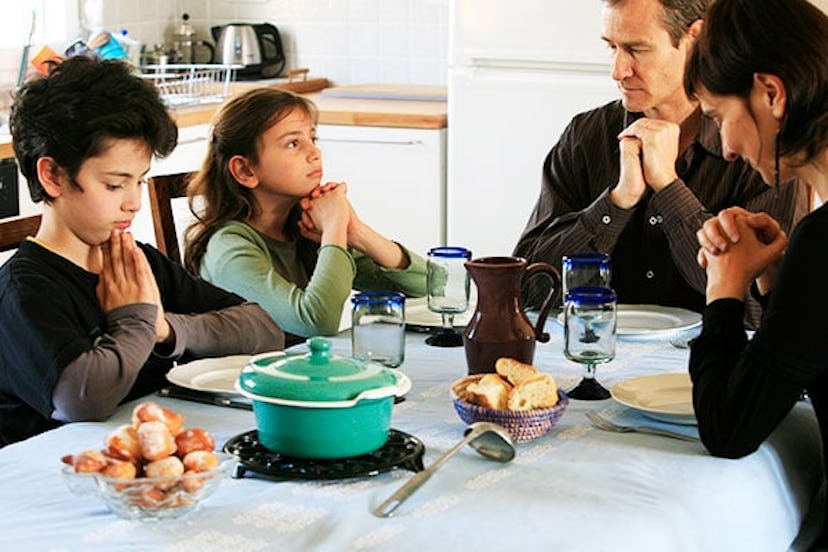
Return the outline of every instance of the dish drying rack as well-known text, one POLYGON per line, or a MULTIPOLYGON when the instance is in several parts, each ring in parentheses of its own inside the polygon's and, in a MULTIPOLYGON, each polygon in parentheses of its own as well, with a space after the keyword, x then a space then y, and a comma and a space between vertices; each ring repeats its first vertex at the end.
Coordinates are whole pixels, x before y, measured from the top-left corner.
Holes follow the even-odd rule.
POLYGON ((158 90, 162 99, 168 107, 173 108, 223 102, 230 94, 230 83, 234 80, 235 72, 242 65, 194 64, 160 64, 141 66, 141 78, 152 81, 158 90))

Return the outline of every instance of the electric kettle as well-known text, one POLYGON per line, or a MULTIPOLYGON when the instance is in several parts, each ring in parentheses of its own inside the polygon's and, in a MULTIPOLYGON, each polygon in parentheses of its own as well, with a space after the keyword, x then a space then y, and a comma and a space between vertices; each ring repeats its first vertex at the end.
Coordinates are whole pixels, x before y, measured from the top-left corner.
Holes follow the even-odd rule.
POLYGON ((232 24, 212 27, 211 31, 216 43, 215 50, 215 58, 217 62, 227 65, 242 65, 241 69, 237 70, 237 76, 243 78, 277 77, 282 71, 286 62, 283 48, 279 33, 275 26, 267 23, 257 24, 248 24, 234 23, 232 24))

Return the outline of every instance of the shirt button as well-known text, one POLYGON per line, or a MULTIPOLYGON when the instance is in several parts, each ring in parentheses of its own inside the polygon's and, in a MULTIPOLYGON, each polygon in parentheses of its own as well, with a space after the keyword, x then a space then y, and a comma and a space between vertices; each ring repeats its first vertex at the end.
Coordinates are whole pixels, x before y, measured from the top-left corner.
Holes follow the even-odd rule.
POLYGON ((654 226, 655 225, 658 223, 658 220, 656 216, 653 216, 649 217, 649 223, 654 226))
POLYGON ((658 223, 662 223, 663 221, 663 217, 661 215, 657 215, 656 218, 658 223))
POLYGON ((645 274, 645 275, 647 279, 650 279, 654 278, 655 275, 653 271, 652 270, 648 270, 645 274))
POLYGON ((604 215, 601 220, 603 224, 609 224, 611 221, 612 220, 610 216, 608 215, 604 215))

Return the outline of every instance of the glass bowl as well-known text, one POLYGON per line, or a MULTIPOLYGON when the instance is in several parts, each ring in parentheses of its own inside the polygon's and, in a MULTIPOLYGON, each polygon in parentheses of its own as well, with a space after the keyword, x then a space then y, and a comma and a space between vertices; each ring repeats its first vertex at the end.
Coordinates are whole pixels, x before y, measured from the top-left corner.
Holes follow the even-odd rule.
POLYGON ((465 394, 465 388, 471 383, 479 380, 485 374, 476 374, 459 379, 452 384, 451 389, 455 409, 460 419, 469 424, 479 421, 493 422, 505 427, 516 442, 527 442, 546 434, 558 421, 563 414, 569 403, 568 397, 562 390, 558 390, 558 403, 553 407, 519 411, 513 410, 491 409, 467 402, 462 398, 465 394))
POLYGON ((202 502, 210 496, 228 474, 236 459, 230 455, 222 453, 216 453, 220 460, 219 466, 215 469, 199 473, 176 476, 143 477, 132 479, 108 477, 98 473, 75 473, 73 466, 63 466, 62 473, 66 484, 70 491, 78 495, 96 495, 119 517, 130 520, 153 521, 178 518, 198 509, 202 502))

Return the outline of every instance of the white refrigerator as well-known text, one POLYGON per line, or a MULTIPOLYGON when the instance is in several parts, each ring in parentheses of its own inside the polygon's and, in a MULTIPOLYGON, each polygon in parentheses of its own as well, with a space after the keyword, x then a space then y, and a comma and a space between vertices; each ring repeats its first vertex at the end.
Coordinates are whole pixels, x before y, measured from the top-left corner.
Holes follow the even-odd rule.
POLYGON ((607 47, 601 39, 602 0, 450 0, 449 74, 448 80, 447 213, 447 244, 469 247, 475 256, 510 255, 539 194, 543 160, 572 116, 618 97, 617 89, 610 75, 610 59, 607 47))

